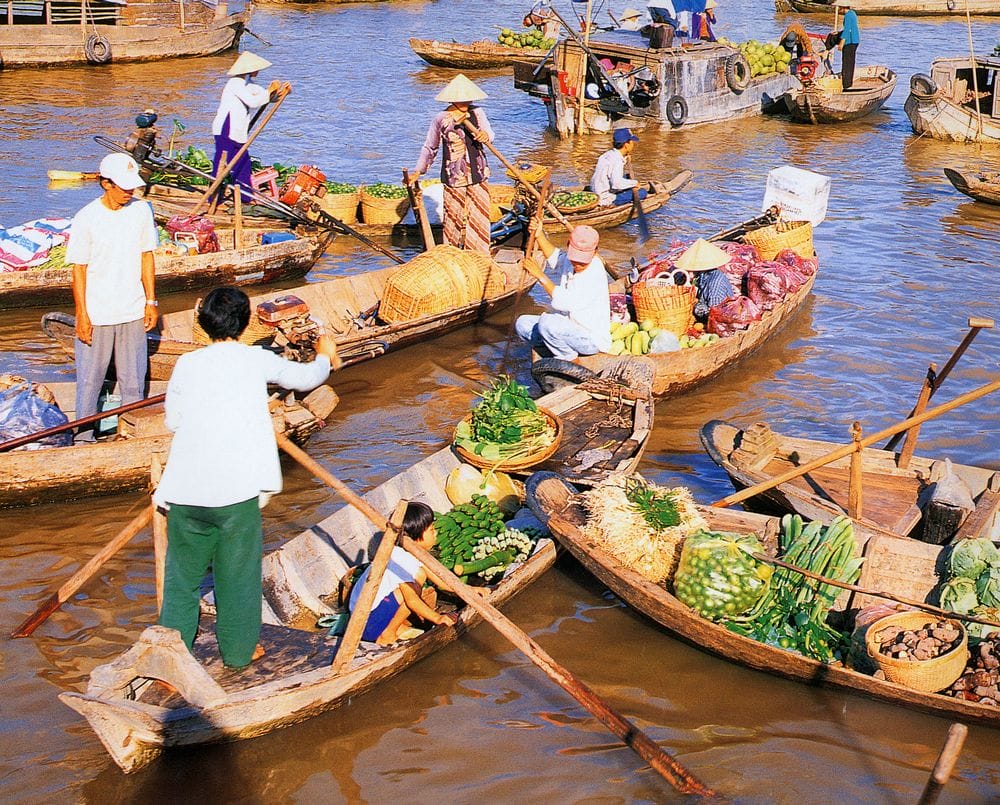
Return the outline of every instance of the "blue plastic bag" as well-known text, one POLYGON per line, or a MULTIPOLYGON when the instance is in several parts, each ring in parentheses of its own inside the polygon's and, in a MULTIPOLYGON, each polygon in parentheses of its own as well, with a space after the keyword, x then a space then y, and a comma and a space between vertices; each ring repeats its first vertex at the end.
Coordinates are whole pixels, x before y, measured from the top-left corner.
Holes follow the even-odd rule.
MULTIPOLYGON (((0 443, 64 424, 69 421, 65 414, 56 406, 46 402, 33 391, 29 382, 24 382, 0 392, 0 443)), ((28 444, 19 449, 38 449, 44 447, 59 447, 72 445, 73 439, 72 431, 65 431, 28 444)))

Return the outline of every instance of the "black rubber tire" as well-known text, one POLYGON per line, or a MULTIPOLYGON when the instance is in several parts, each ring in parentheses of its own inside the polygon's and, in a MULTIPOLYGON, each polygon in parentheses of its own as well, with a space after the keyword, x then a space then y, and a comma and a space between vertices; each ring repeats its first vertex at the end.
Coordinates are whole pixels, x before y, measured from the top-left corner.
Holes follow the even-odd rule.
POLYGON ((570 361, 554 358, 542 358, 532 363, 531 373, 534 380, 545 393, 549 393, 563 387, 576 385, 597 375, 593 371, 570 361))
POLYGON ((111 46, 109 40, 103 36, 95 34, 90 34, 85 41, 84 48, 86 58, 89 63, 98 65, 105 64, 111 61, 112 55, 111 46))
POLYGON ((680 127, 686 120, 688 113, 688 106, 685 99, 682 96, 674 95, 666 102, 665 112, 669 123, 674 127, 680 127))
POLYGON ((918 98, 929 98, 937 94, 938 88, 935 81, 928 75, 921 73, 917 73, 911 76, 910 83, 910 89, 912 94, 918 98))
POLYGON ((733 93, 738 94, 742 93, 750 84, 752 72, 749 62, 742 53, 737 52, 730 55, 727 59, 725 65, 725 75, 727 84, 733 93))
POLYGON ((946 4, 948 11, 955 11, 957 4, 956 0, 947 0, 946 4))

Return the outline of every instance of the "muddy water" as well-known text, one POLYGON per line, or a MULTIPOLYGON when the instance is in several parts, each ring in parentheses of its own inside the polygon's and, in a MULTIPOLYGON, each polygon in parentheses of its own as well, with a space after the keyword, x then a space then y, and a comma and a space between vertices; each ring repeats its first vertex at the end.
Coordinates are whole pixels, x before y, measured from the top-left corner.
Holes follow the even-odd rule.
MULTIPOLYGON (((997 317, 1000 209, 974 204, 950 189, 941 167, 1000 163, 1000 151, 914 139, 902 109, 909 77, 937 55, 958 54, 967 46, 964 24, 864 18, 860 63, 886 62, 900 73, 900 84, 887 109, 856 125, 819 129, 760 119, 689 130, 643 133, 636 161, 638 175, 655 178, 685 167, 696 173, 692 186, 651 218, 654 240, 639 250, 635 223, 603 236, 603 250, 616 261, 713 231, 758 212, 767 170, 789 162, 833 177, 829 219, 815 233, 821 264, 814 297, 798 317, 757 355, 701 390, 661 404, 644 471, 659 482, 685 482, 705 501, 729 491, 725 478, 700 451, 696 429, 710 417, 771 421, 790 431, 843 440, 855 418, 870 432, 894 422, 909 410, 928 361, 942 362, 964 333, 967 316, 997 317)), ((669 799, 663 783, 487 628, 341 710, 258 740, 174 754, 131 778, 122 776, 80 718, 56 701, 59 691, 82 688, 91 669, 120 652, 153 617, 151 549, 146 535, 113 561, 30 640, 3 642, 0 739, 0 797, 8 801, 240 800, 249 801, 539 800, 606 801, 669 799)), ((913 801, 946 733, 947 722, 841 693, 812 689, 739 668, 664 636, 653 624, 625 608, 571 562, 564 562, 509 609, 514 620, 711 785, 745 801, 913 801)), ((407 36, 492 36, 494 24, 515 26, 525 10, 517 3, 410 1, 368 5, 270 7, 258 11, 251 27, 274 46, 246 43, 278 65, 268 75, 292 81, 295 89, 260 141, 256 152, 276 160, 317 163, 336 181, 396 180, 400 167, 413 165, 438 89, 453 73, 424 67, 405 45, 407 36)), ((0 73, 0 222, 9 226, 42 215, 70 215, 93 196, 93 188, 48 189, 46 168, 93 169, 102 154, 92 135, 123 136, 136 112, 149 105, 187 125, 186 142, 209 146, 208 128, 231 56, 146 65, 0 73)), ((370 487, 443 444, 478 383, 499 366, 510 318, 502 315, 484 324, 344 372, 334 383, 343 400, 329 427, 311 440, 310 451, 358 490, 370 487)), ((143 505, 140 495, 0 512, 0 625, 9 630, 143 505)), ((604 140, 559 143, 543 132, 544 109, 510 87, 510 77, 495 71, 480 79, 503 153, 553 164, 557 181, 585 181, 604 140)), ((984 400, 924 428, 922 451, 1000 468, 1000 424, 995 401, 984 400)), ((40 333, 34 309, 0 316, 0 369, 52 380, 68 377, 72 366, 40 333)), ((333 511, 337 502, 303 471, 286 468, 286 492, 266 510, 269 547, 333 511)), ((986 801, 1000 793, 1000 756, 994 731, 973 728, 946 801, 986 801)), ((721 9, 719 32, 735 39, 773 39, 792 17, 776 17, 765 0, 732 0, 721 9)), ((982 334, 941 393, 944 400, 996 377, 997 335, 982 334)), ((341 238, 311 276, 311 280, 382 265, 383 260, 341 238)), ((980 20, 973 30, 978 50, 992 49, 999 26, 980 20)), ((526 353, 516 349, 513 370, 527 381, 526 353)), ((164 299, 165 310, 187 305, 184 296, 164 299)))

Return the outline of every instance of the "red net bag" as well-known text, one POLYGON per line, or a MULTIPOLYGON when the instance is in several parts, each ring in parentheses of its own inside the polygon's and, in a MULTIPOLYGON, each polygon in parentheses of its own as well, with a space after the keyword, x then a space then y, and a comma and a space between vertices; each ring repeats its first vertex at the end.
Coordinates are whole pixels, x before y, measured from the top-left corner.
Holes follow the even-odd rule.
POLYGON ((747 329, 752 323, 760 320, 762 316, 761 308, 751 299, 745 296, 738 296, 726 300, 710 309, 706 328, 708 332, 717 334, 721 337, 728 337, 738 331, 747 329))

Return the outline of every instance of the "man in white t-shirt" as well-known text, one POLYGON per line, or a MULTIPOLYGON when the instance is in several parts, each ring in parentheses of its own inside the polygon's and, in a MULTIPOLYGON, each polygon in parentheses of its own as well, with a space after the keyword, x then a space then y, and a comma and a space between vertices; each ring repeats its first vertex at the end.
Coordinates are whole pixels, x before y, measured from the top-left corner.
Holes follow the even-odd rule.
MULTIPOLYGON (((105 157, 100 164, 100 179, 103 195, 80 210, 73 219, 65 260, 73 269, 73 291, 76 313, 75 359, 77 376, 76 399, 76 416, 80 418, 96 413, 98 400, 113 354, 122 402, 126 404, 143 399, 147 362, 146 333, 154 328, 158 319, 155 291, 153 251, 158 244, 157 230, 149 202, 133 200, 134 191, 145 184, 135 161, 127 154, 114 153, 105 157)), ((76 437, 78 441, 93 441, 93 426, 86 426, 76 437)))
POLYGON ((611 347, 610 326, 610 300, 607 277, 603 261, 596 255, 599 239, 598 231, 588 226, 578 226, 573 229, 567 250, 558 250, 546 237, 540 221, 533 219, 529 225, 549 267, 557 272, 558 277, 555 283, 530 259, 525 259, 525 268, 535 276, 551 297, 552 312, 538 316, 526 315, 518 317, 515 327, 519 336, 536 348, 543 348, 556 358, 572 360, 578 356, 608 351, 611 347))

